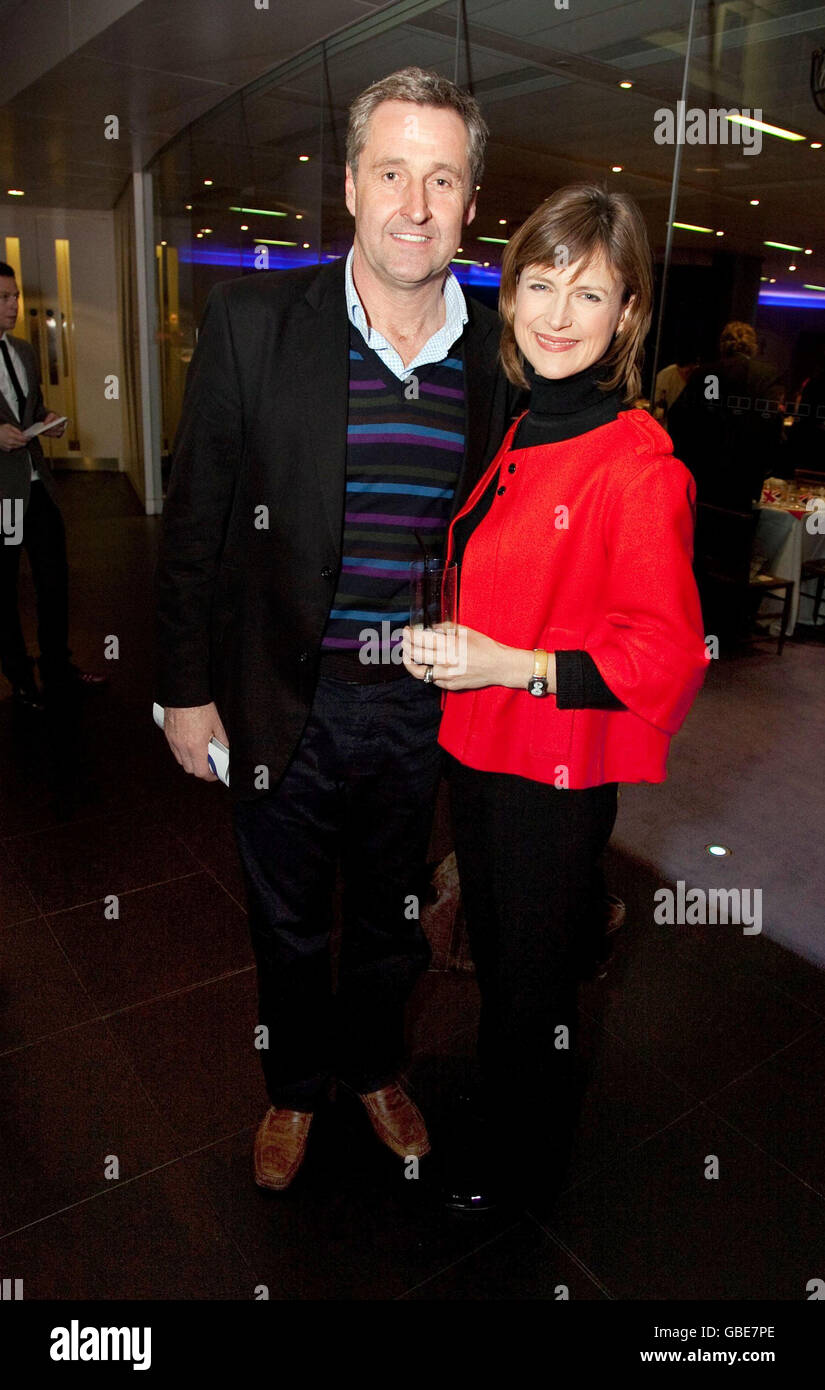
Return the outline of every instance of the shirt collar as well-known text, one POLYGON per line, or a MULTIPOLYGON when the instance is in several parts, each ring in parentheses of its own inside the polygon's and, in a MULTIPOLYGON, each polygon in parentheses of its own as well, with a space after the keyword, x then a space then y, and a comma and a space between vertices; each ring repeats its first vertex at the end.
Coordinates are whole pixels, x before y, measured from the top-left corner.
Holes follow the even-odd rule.
MULTIPOLYGON (((348 314, 351 322, 367 336, 367 320, 365 311, 354 282, 352 270, 355 247, 351 247, 346 260, 345 278, 348 314)), ((451 316, 460 318, 462 325, 466 325, 468 321, 468 312, 464 295, 458 280, 448 267, 443 288, 446 311, 445 324, 451 316)))

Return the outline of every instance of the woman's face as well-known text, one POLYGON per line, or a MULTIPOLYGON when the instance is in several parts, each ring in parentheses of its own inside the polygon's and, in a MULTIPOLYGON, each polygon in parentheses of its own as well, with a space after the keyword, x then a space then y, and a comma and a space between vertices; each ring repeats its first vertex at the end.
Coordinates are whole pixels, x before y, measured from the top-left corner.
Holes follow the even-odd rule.
POLYGON ((518 347, 540 376, 552 379, 562 379, 581 371, 600 360, 605 354, 617 330, 625 320, 633 300, 622 306, 623 284, 601 255, 583 266, 580 261, 565 268, 530 266, 521 271, 517 289, 513 328, 518 347))

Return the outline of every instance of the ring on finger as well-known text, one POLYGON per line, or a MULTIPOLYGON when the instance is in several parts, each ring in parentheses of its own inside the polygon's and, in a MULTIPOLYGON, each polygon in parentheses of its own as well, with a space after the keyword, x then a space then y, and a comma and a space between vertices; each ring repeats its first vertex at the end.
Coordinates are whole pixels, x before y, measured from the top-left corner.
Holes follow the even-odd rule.
POLYGON ((431 684, 434 682, 434 669, 433 665, 427 665, 423 679, 424 683, 431 684))

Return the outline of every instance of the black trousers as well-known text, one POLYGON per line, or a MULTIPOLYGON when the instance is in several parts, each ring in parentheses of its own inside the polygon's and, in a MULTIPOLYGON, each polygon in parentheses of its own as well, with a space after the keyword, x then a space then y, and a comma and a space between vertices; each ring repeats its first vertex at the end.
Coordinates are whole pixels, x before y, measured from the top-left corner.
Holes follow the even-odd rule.
POLYGON ((584 790, 565 790, 516 776, 475 771, 449 757, 447 768, 457 860, 468 933, 482 998, 478 1050, 485 1106, 490 1115, 517 1113, 519 1130, 531 1126, 534 1146, 546 1143, 570 1109, 575 1067, 578 982, 592 967, 605 937, 604 882, 600 861, 616 820, 617 785, 613 783, 584 790))
POLYGON ((291 1109, 313 1110, 332 1073, 361 1093, 379 1089, 393 1078, 403 1057, 405 1004, 416 978, 428 966, 431 952, 418 922, 418 902, 423 892, 427 849, 441 762, 437 739, 440 709, 439 691, 407 677, 368 686, 321 678, 301 742, 279 786, 260 799, 236 804, 235 830, 247 884, 250 925, 258 969, 259 1021, 268 1031, 268 1045, 260 1053, 271 1103, 291 1109), (337 987, 333 995, 330 944, 337 865, 343 884, 341 941, 337 964, 337 987))
POLYGON ((30 684, 32 677, 32 665, 27 652, 18 610, 18 580, 21 548, 25 547, 28 554, 36 594, 40 672, 45 681, 64 674, 69 662, 68 633, 68 574, 64 526, 60 511, 41 481, 32 481, 30 501, 24 517, 22 545, 7 545, 0 538, 0 669, 13 686, 30 684))

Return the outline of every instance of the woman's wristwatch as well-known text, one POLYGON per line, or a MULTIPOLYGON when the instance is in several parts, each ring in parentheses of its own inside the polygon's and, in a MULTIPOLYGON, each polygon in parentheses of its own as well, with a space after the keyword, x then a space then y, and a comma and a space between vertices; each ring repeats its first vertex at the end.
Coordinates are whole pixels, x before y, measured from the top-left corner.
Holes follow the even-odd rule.
POLYGON ((548 652, 542 648, 534 649, 534 668, 527 684, 527 689, 530 694, 536 697, 545 697, 548 693, 548 681, 547 677, 548 667, 548 652))

